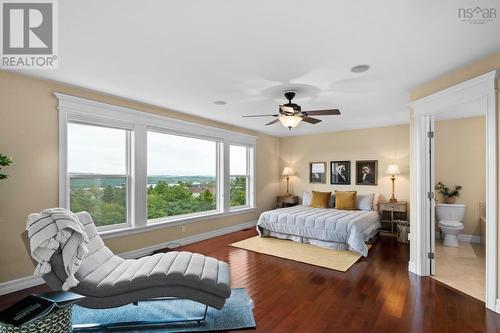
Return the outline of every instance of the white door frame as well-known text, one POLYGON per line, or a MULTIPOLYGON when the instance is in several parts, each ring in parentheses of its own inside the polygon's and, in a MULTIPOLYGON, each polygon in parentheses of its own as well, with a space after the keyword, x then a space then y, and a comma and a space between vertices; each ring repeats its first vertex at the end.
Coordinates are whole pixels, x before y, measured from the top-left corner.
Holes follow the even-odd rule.
POLYGON ((486 307, 500 313, 500 308, 496 308, 497 286, 497 152, 496 83, 497 79, 500 75, 500 70, 495 70, 420 99, 408 104, 413 110, 411 132, 411 176, 410 237, 410 254, 409 271, 422 276, 429 276, 431 263, 427 253, 431 252, 430 232, 431 215, 429 214, 431 202, 428 198, 428 192, 434 192, 428 186, 431 175, 427 140, 428 122, 430 118, 453 107, 467 102, 479 100, 484 108, 486 116, 486 219, 486 307))

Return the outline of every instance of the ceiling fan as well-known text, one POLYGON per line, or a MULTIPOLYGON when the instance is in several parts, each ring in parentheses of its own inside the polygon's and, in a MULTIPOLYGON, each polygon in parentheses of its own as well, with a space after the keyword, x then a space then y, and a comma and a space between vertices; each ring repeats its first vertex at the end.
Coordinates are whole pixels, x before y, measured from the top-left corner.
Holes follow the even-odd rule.
POLYGON ((278 114, 260 115, 248 115, 242 117, 266 117, 270 116, 278 118, 264 125, 271 125, 280 122, 286 127, 290 130, 298 125, 302 121, 312 124, 317 124, 323 120, 311 117, 312 116, 339 115, 341 114, 339 109, 316 110, 314 111, 302 111, 300 105, 291 102, 294 97, 297 94, 293 91, 288 91, 283 94, 288 101, 289 102, 279 106, 278 114))

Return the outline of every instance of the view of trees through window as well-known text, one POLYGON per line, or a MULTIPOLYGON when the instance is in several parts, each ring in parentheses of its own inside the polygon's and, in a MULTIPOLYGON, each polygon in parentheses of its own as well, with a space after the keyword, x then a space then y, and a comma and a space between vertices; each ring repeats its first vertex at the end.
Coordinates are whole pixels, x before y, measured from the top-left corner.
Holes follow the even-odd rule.
POLYGON ((248 179, 247 160, 247 148, 243 146, 231 145, 230 148, 230 206, 232 207, 243 206, 247 204, 247 183, 248 179))
POLYGON ((127 163, 127 130, 70 123, 68 127, 68 161, 70 209, 74 212, 87 211, 92 217, 97 226, 122 224, 127 222, 127 190, 128 186, 127 163))
POLYGON ((155 219, 178 215, 215 210, 217 206, 216 166, 217 142, 157 132, 149 131, 148 136, 147 162, 148 184, 147 206, 148 210, 148 219, 155 219))
MULTIPOLYGON (((216 168, 217 142, 150 131, 148 135, 147 164, 147 219, 152 220, 178 215, 217 210, 217 189, 216 168)), ((128 177, 126 167, 127 149, 126 130, 76 124, 68 124, 68 165, 70 194, 70 209, 75 212, 86 211, 91 214, 97 226, 113 225, 127 222, 127 205, 128 177)), ((238 147, 246 151, 231 152, 231 168, 236 174, 230 176, 230 207, 247 205, 246 147, 238 147)))
POLYGON ((101 226, 118 224, 126 222, 126 178, 70 178, 70 206, 72 211, 76 212, 85 211, 89 212, 97 226, 101 226))

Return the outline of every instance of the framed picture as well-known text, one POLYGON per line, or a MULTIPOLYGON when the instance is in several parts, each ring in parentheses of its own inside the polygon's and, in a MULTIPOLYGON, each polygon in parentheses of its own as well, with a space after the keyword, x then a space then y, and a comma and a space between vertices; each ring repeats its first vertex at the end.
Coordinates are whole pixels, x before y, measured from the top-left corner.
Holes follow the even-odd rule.
POLYGON ((351 176, 350 172, 351 168, 351 161, 330 161, 330 183, 333 185, 347 185, 351 184, 351 176))
POLYGON ((310 165, 310 183, 321 183, 325 184, 326 182, 326 166, 327 166, 326 162, 311 162, 310 165))
POLYGON ((378 160, 366 160, 364 161, 356 161, 356 185, 377 185, 378 175, 378 160))

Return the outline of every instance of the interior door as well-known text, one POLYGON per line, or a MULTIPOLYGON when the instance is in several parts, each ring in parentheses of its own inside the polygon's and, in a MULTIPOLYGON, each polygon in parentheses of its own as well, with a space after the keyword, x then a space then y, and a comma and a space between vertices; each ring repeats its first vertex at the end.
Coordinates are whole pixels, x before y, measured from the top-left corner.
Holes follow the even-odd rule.
POLYGON ((428 202, 427 207, 428 211, 429 231, 430 238, 428 242, 429 253, 428 257, 430 268, 429 266, 430 275, 435 275, 435 246, 436 232, 435 209, 436 202, 435 197, 435 161, 434 157, 435 147, 435 130, 434 126, 435 120, 433 116, 429 116, 426 120, 427 128, 427 133, 428 163, 427 191, 428 195, 428 202))

